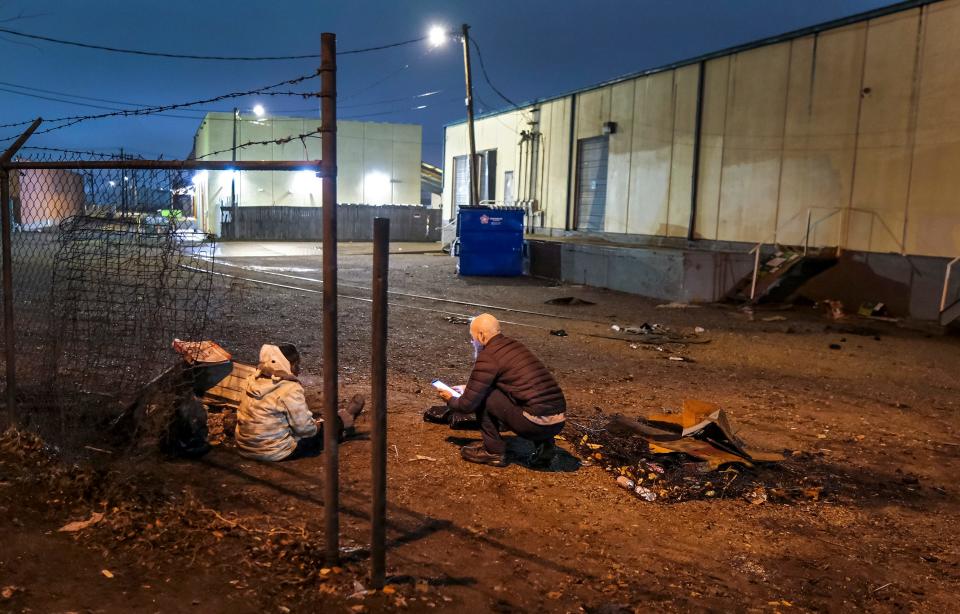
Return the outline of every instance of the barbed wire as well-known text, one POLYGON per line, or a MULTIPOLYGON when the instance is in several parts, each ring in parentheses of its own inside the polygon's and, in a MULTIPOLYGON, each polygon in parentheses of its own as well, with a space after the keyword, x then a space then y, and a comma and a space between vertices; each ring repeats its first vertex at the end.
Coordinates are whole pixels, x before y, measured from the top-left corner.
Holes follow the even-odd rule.
MULTIPOLYGON (((286 85, 293 85, 318 76, 319 70, 312 73, 283 81, 268 86, 241 92, 234 92, 200 100, 148 107, 138 109, 120 110, 102 114, 69 116, 47 120, 51 123, 65 122, 60 125, 36 132, 36 134, 42 134, 65 128, 85 121, 115 117, 126 117, 158 114, 167 111, 199 105, 213 103, 228 99, 254 95, 269 94, 269 90, 286 85)), ((0 128, 21 126, 29 124, 34 120, 26 121, 0 125, 0 128)), ((1 139, 0 142, 12 140, 20 135, 15 135, 1 139)))
POLYGON ((98 152, 90 150, 86 151, 52 147, 36 146, 23 146, 20 150, 26 150, 50 152, 70 154, 79 156, 92 157, 98 157, 102 159, 134 159, 141 156, 134 156, 130 154, 125 154, 122 156, 119 154, 98 152))
MULTIPOLYGON (((151 51, 135 49, 129 49, 61 39, 4 28, 0 28, 0 33, 28 39, 93 50, 141 56, 210 61, 283 61, 320 58, 320 53, 279 56, 223 56, 151 51)), ((388 49, 412 44, 424 41, 428 37, 423 37, 375 46, 338 52, 337 55, 352 55, 388 49)))
POLYGON ((249 141, 234 147, 227 148, 220 150, 207 153, 200 156, 197 156, 193 159, 200 160, 212 156, 230 152, 252 146, 263 145, 284 144, 299 140, 303 143, 306 138, 322 133, 322 128, 318 128, 309 132, 276 139, 257 141, 249 141))

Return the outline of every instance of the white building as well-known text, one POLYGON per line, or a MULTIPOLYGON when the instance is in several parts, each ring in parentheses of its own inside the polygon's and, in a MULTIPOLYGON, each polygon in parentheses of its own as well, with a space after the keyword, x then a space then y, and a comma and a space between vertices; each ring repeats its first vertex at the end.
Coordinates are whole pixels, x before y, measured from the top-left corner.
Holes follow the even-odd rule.
MULTIPOLYGON (((421 198, 421 154, 422 128, 418 125, 346 121, 339 121, 337 137, 338 175, 338 199, 340 203, 379 205, 419 205, 421 198)), ((321 182, 312 171, 202 171, 194 177, 197 222, 204 231, 220 235, 222 222, 229 219, 233 190, 239 209, 237 216, 270 214, 262 208, 279 207, 321 207, 321 182)), ((321 159, 320 118, 262 117, 244 114, 235 119, 233 113, 207 113, 194 139, 194 158, 210 160, 233 160, 234 128, 237 144, 271 142, 265 145, 252 145, 236 149, 236 160, 294 160, 315 161, 321 159), (295 136, 290 142, 279 144, 273 142, 295 136)))
MULTIPOLYGON (((819 293, 856 304, 864 300, 884 300, 897 314, 936 318, 942 297, 957 300, 957 283, 943 292, 945 269, 960 250, 960 128, 955 107, 960 91, 960 0, 913 0, 624 77, 477 118, 475 130, 482 200, 525 207, 531 242, 531 272, 665 299, 716 300, 754 267, 750 251, 756 244, 808 245, 835 249, 843 258, 819 293)), ((443 214, 449 220, 469 199, 468 130, 462 121, 445 127, 443 214)))

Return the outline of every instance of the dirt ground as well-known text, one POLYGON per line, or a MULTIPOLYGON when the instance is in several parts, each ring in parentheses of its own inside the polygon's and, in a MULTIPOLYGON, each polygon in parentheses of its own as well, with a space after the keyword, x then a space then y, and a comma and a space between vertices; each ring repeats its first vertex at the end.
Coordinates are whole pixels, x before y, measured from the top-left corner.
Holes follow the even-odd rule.
MULTIPOLYGON (((960 344, 957 337, 853 317, 837 323, 811 307, 758 309, 752 317, 731 306, 660 308, 661 301, 531 279, 457 278, 452 258, 438 253, 410 253, 395 245, 390 280, 391 296, 389 353, 389 590, 366 592, 370 468, 368 440, 341 446, 343 567, 322 568, 323 458, 264 464, 241 458, 227 439, 200 461, 166 461, 145 447, 132 455, 97 453, 80 465, 64 467, 10 441, 0 456, 0 611, 22 612, 251 612, 408 610, 610 612, 656 609, 664 611, 953 611, 960 596, 960 539, 956 477, 960 471, 960 344), (754 505, 740 498, 669 503, 643 502, 617 486, 610 474, 568 451, 546 472, 525 465, 530 449, 517 439, 510 442, 511 464, 502 469, 463 463, 458 447, 477 435, 422 422, 422 411, 436 401, 429 384, 435 376, 452 383, 465 381, 472 360, 466 326, 447 321, 447 315, 489 311, 504 320, 504 332, 533 348, 556 375, 567 396, 571 423, 597 411, 641 416, 697 398, 723 406, 741 437, 759 449, 801 451, 835 473, 821 500, 754 505), (688 333, 701 326, 706 344, 664 348, 599 337, 615 335, 610 326, 646 322, 688 333), (76 533, 57 533, 58 526, 102 511, 105 521, 76 533), (544 300, 573 295, 596 305, 554 306, 544 300)), ((224 259, 221 272, 285 286, 246 283, 242 311, 232 315, 222 341, 240 360, 253 361, 262 341, 295 341, 304 355, 308 400, 319 410, 321 321, 320 255, 224 259)), ((370 317, 368 247, 346 246, 340 255, 341 396, 369 392, 370 317)))

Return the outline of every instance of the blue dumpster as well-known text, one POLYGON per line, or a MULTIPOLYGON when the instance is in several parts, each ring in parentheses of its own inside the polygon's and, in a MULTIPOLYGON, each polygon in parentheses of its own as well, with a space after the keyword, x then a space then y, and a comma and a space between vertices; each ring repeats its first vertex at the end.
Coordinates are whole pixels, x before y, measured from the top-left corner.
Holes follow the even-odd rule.
POLYGON ((466 276, 518 276, 523 274, 523 244, 524 240, 523 223, 524 210, 520 208, 462 207, 459 212, 458 274, 466 276))

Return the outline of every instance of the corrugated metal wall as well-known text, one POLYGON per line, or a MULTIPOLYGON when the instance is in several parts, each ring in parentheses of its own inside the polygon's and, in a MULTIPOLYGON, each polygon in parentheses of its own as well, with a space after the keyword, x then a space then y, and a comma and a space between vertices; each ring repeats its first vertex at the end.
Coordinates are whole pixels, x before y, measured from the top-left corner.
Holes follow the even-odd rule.
MULTIPOLYGON (((960 118, 955 111, 960 92, 960 0, 944 1, 705 61, 698 197, 694 236, 724 241, 802 243, 809 209, 813 223, 811 244, 875 252, 895 252, 946 257, 960 254, 960 118)), ((477 149, 498 149, 497 194, 502 199, 502 173, 514 170, 521 190, 527 175, 519 132, 534 127, 541 132, 542 185, 535 188, 544 216, 534 223, 549 229, 564 229, 575 222, 568 190, 577 183, 570 180, 570 108, 575 106, 574 139, 602 135, 604 122, 616 122, 616 133, 610 134, 605 233, 683 237, 688 233, 699 64, 691 64, 541 103, 538 122, 531 127, 532 109, 504 113, 477 121, 477 149)), ((467 152, 465 124, 446 127, 445 169, 452 169, 452 157, 467 152)), ((444 212, 449 217, 452 173, 445 173, 444 212)))

